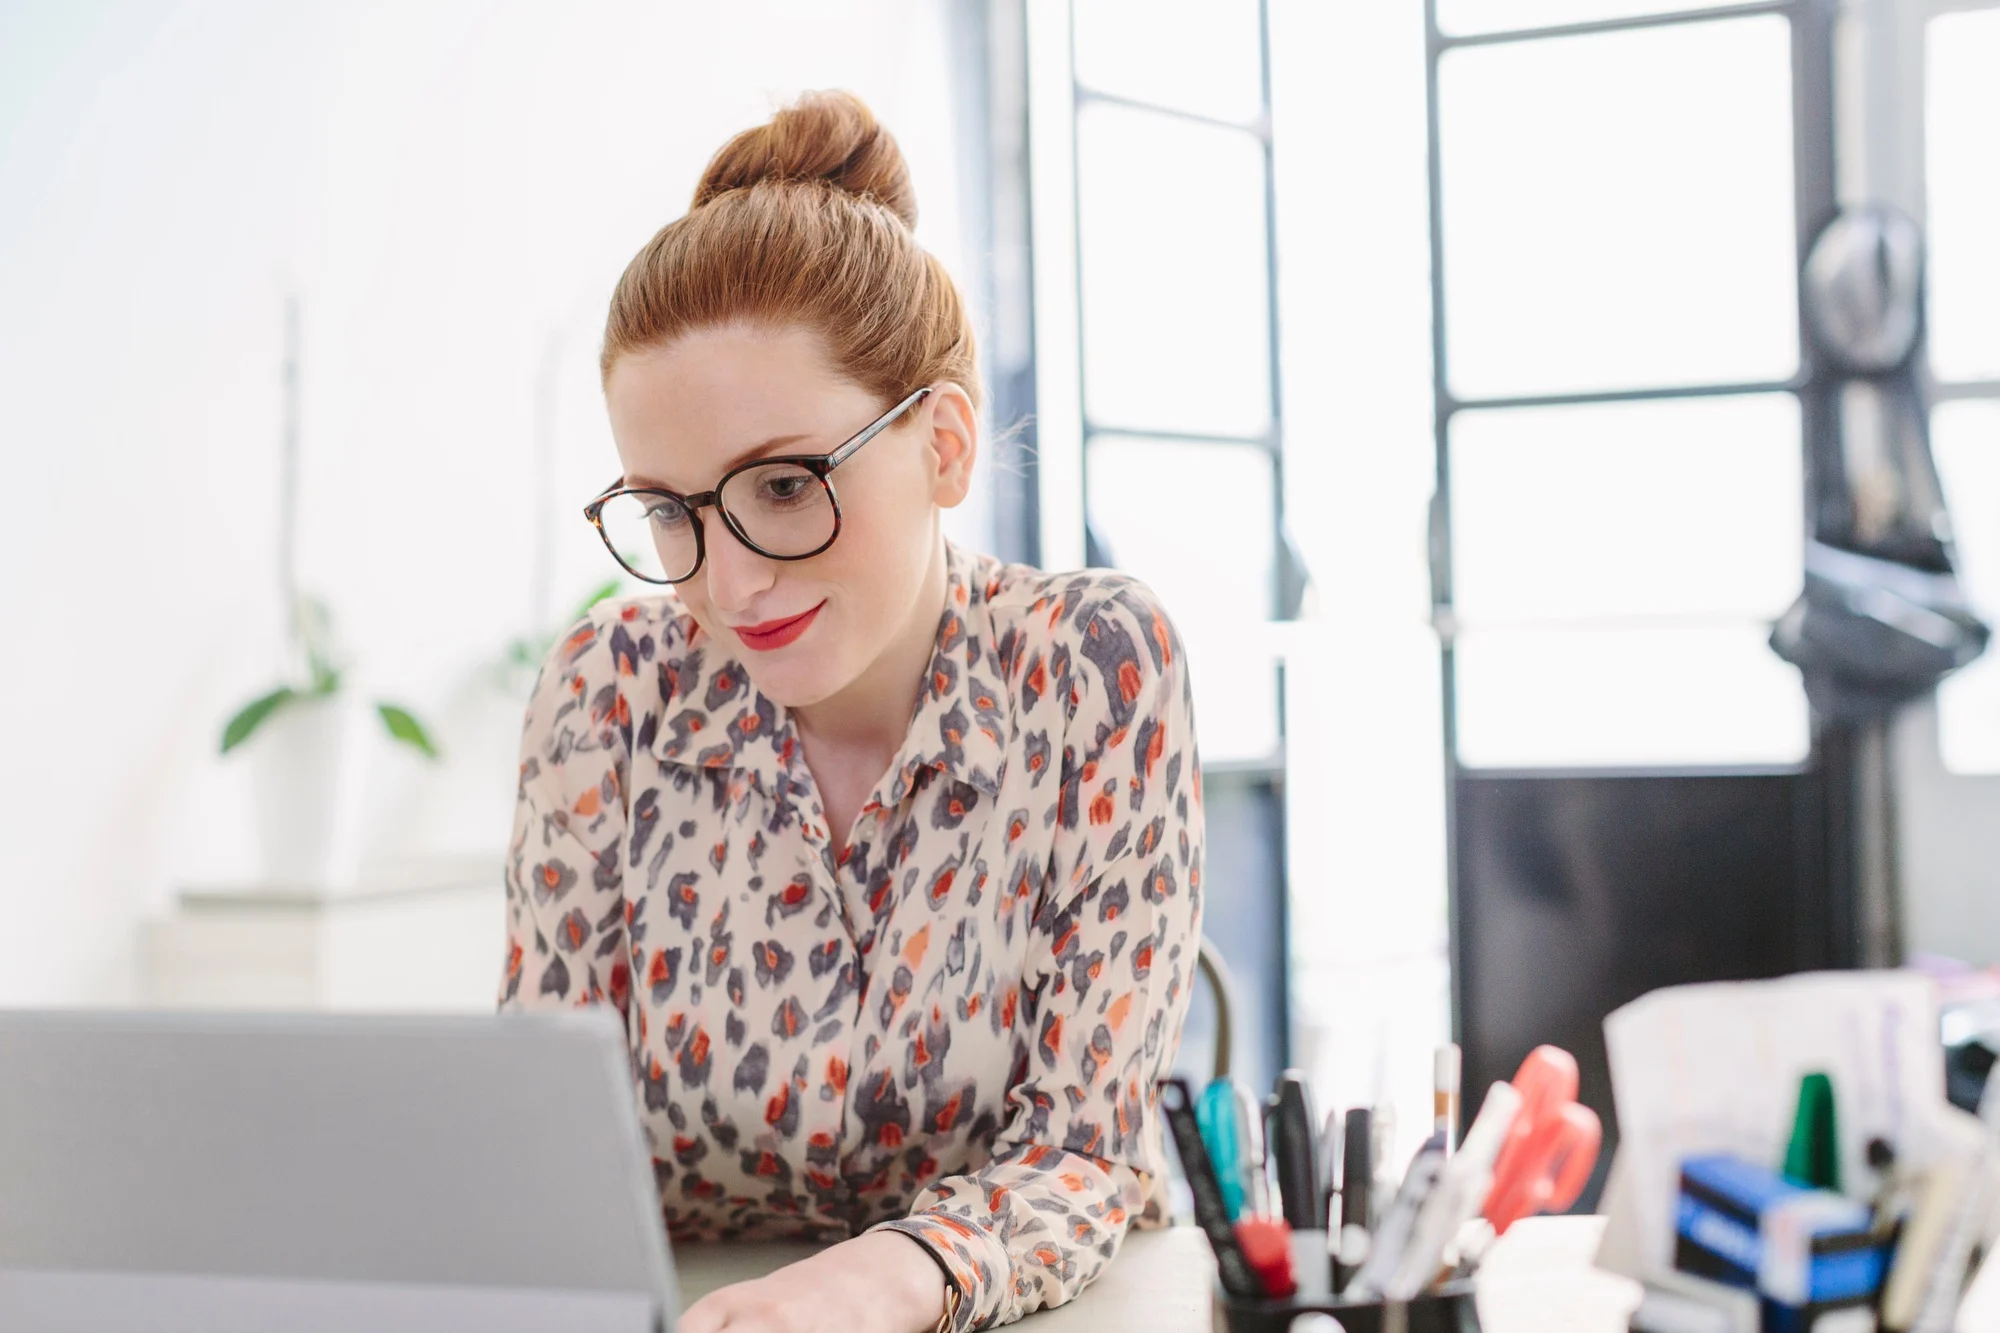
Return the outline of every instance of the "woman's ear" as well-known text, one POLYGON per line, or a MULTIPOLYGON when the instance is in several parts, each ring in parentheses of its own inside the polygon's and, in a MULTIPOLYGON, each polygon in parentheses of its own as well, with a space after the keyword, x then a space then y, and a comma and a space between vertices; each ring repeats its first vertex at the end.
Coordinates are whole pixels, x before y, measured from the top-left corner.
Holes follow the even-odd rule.
POLYGON ((959 384, 948 382, 936 386, 926 405, 930 432, 929 441, 934 463, 933 500, 941 507, 954 508, 965 499, 971 487, 978 448, 978 415, 970 397, 959 384))

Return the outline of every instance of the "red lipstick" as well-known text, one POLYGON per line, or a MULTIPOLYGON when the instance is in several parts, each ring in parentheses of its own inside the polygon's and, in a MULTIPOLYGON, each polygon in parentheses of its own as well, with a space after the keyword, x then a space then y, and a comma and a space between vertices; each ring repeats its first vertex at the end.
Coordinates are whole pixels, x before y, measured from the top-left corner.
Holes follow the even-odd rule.
POLYGON ((823 602, 796 616, 763 622, 753 626, 731 627, 734 633, 746 647, 759 651, 768 651, 781 648, 795 641, 806 632, 825 603, 823 602))

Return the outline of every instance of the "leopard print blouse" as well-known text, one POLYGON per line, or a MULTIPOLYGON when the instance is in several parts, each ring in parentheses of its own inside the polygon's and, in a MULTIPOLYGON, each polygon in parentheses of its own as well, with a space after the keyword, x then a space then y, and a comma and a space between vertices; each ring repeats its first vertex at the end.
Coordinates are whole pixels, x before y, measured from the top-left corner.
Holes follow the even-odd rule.
POLYGON ((1165 1169, 1155 1083, 1171 1067, 1194 976, 1202 907, 1202 808, 1189 687, 1179 639, 1144 584, 1105 570, 1053 575, 950 548, 948 602, 907 740, 864 806, 839 857, 787 711, 760 695, 742 662, 704 634, 671 594, 601 602, 549 654, 528 709, 506 885, 508 937, 500 1009, 609 1004, 624 1014, 641 1116, 670 1233, 676 1240, 843 1237, 890 1227, 927 1246, 962 1293, 958 1328, 987 1327, 1074 1297, 1113 1257, 1129 1224, 1163 1222, 1165 1169))

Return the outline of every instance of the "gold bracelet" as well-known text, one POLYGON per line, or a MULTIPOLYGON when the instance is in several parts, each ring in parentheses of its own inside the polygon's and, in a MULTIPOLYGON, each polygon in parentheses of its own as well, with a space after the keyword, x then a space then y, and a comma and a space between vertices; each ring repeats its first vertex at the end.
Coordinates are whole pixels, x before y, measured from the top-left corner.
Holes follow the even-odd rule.
POLYGON ((932 1333, 952 1333, 962 1300, 962 1293, 954 1281, 947 1274, 944 1310, 934 1328, 932 1333))
POLYGON ((951 1333, 962 1305, 963 1292, 944 1257, 927 1242, 907 1233, 901 1233, 914 1244, 936 1265, 945 1285, 945 1301, 943 1310, 931 1333, 951 1333))

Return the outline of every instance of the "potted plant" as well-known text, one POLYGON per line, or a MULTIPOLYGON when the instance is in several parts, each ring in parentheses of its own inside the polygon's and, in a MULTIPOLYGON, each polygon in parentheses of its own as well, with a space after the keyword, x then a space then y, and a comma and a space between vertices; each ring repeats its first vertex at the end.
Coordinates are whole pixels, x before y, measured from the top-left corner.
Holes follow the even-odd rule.
MULTIPOLYGON (((336 658, 330 612, 324 603, 301 592, 297 575, 298 514, 300 497, 302 326, 300 301, 288 294, 283 309, 282 408, 279 455, 277 574, 290 648, 305 667, 305 680, 283 682, 236 709, 223 727, 219 753, 226 756, 258 738, 252 753, 252 813, 264 881, 270 885, 322 889, 335 877, 332 863, 342 795, 347 724, 343 686, 344 668, 336 658)), ((435 761, 439 754, 428 729, 405 706, 376 700, 373 711, 392 739, 435 761)))
POLYGON ((596 587, 575 604, 569 615, 539 633, 518 635, 506 643, 500 657, 490 665, 490 679, 494 685, 510 695, 522 694, 543 664, 560 634, 588 613, 599 602, 619 594, 625 588, 622 580, 613 578, 596 587))
MULTIPOLYGON (((251 750, 253 818, 263 877, 273 885, 322 889, 332 878, 349 717, 344 691, 344 668, 333 651, 331 616, 319 600, 301 597, 293 620, 294 636, 305 665, 305 679, 279 684, 236 710, 223 728, 219 753, 228 755, 258 738, 251 750)), ((376 699, 371 710, 391 739, 434 761, 440 756, 428 729, 407 706, 376 699)))

